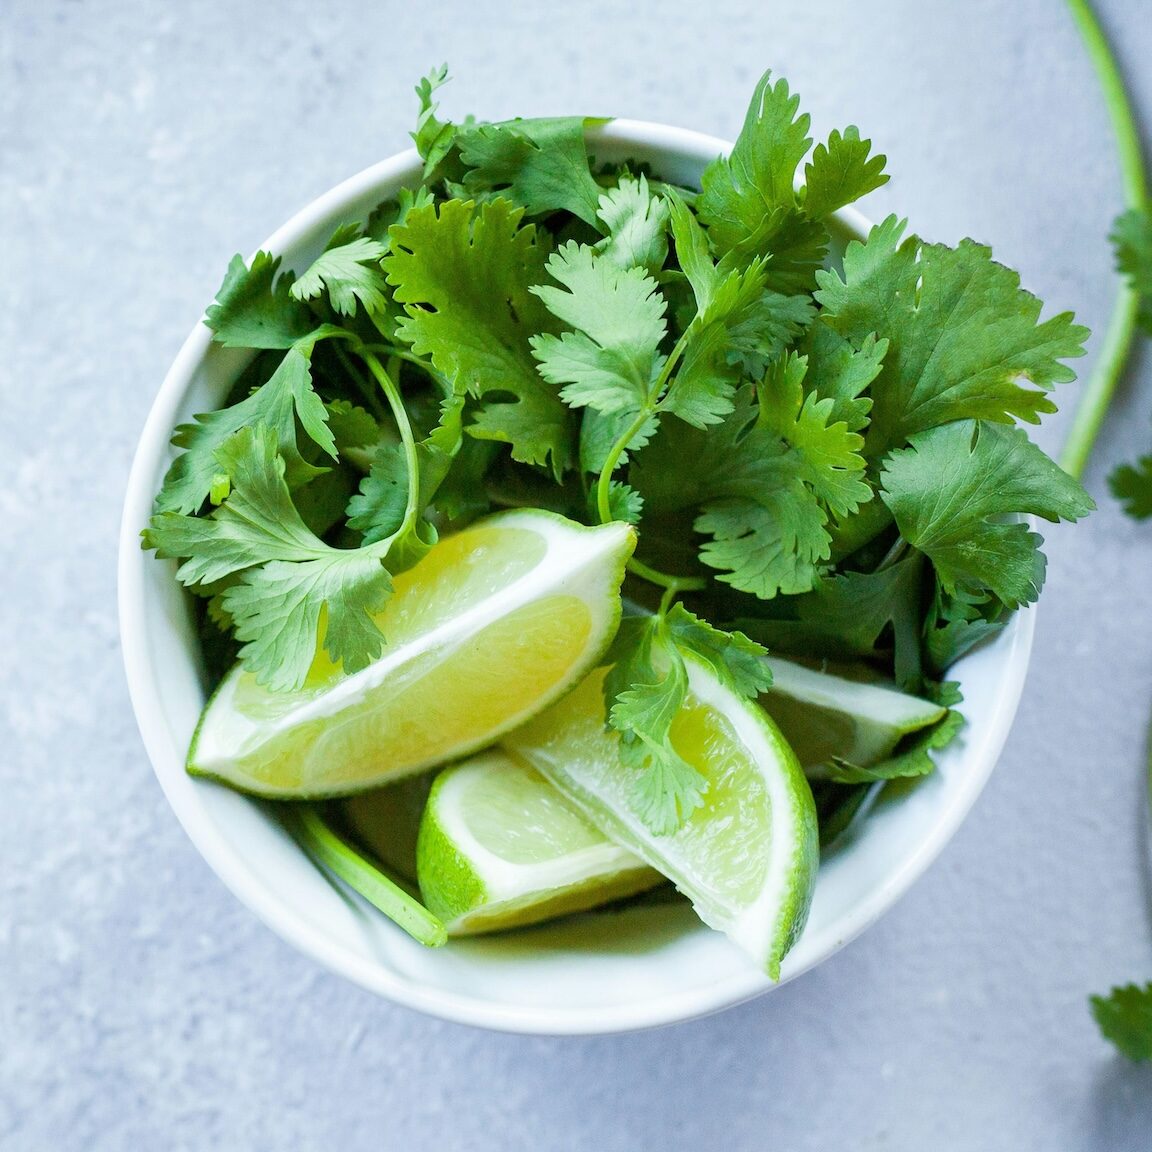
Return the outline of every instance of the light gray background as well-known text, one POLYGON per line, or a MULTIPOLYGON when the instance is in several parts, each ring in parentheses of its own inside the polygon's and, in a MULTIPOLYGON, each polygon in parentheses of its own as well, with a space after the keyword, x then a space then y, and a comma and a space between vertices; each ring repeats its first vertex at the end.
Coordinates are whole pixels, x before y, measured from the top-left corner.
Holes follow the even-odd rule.
MULTIPOLYGON (((377 1000, 294 953, 244 910, 199 860, 154 783, 127 701, 117 644, 114 568, 119 506, 134 443, 169 361, 218 284, 224 265, 333 183, 407 144, 418 75, 447 59, 457 79, 443 95, 447 114, 617 113, 733 136, 757 75, 771 65, 800 91, 819 132, 854 121, 886 151, 894 181, 863 206, 875 217, 896 209, 931 240, 984 239, 1046 300, 1102 330, 1116 285, 1104 236, 1120 201, 1117 164, 1098 85, 1059 0, 850 2, 474 3, 0 0, 0 639, 0 1148, 5 1152, 220 1149, 596 1149, 879 1149, 914 1152, 1152 1148, 1152 1068, 1127 1066, 1097 1037, 1086 994, 1152 975, 1152 949, 1142 827, 1145 730, 1152 697, 1152 527, 1128 523, 1105 494, 1103 477, 1115 462, 1152 448, 1152 357, 1141 357, 1107 427, 1088 481, 1102 509, 1080 528, 1049 533, 1050 565, 1031 676, 1003 761, 965 826, 926 877, 885 919, 819 970, 756 1002, 704 1021, 628 1037, 580 1040, 523 1039, 443 1024, 377 1000)), ((1152 15, 1146 0, 1101 0, 1145 117, 1152 118, 1152 15)), ((1063 416, 1040 433, 1047 448, 1060 444, 1063 416)), ((1065 416, 1079 395, 1075 384, 1062 392, 1065 416)))

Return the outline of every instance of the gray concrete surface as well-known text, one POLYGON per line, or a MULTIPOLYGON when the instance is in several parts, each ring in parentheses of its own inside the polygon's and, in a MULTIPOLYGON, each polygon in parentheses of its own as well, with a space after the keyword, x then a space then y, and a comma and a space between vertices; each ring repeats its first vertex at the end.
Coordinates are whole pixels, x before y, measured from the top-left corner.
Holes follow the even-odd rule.
MULTIPOLYGON (((886 150, 894 181, 864 205, 874 217, 897 209, 930 239, 982 238, 1045 299, 1102 330, 1115 284, 1104 236, 1120 201, 1118 168, 1097 84, 1063 3, 923 0, 512 4, 96 0, 0 0, 0 638, 0 1146, 3 1152, 240 1150, 741 1149, 925 1152, 1123 1152, 1152 1149, 1152 1068, 1126 1065, 1099 1038, 1085 1006, 1087 993, 1152 975, 1152 946, 1143 827, 1145 736, 1152 696, 1152 527, 1128 523, 1105 494, 1104 477, 1114 463, 1152 447, 1152 353, 1135 364, 1087 478, 1103 506, 1083 527, 1049 534, 1050 570, 1031 675, 1014 732, 990 786, 944 856, 891 914, 819 970, 770 996, 712 1019, 630 1037, 578 1040, 524 1039, 449 1026, 377 1000, 299 957, 244 910, 200 861, 164 802, 136 733, 120 669, 114 601, 114 559, 120 500, 135 440, 166 367, 235 251, 248 251, 289 214, 336 181, 406 144, 417 76, 446 59, 457 77, 443 99, 450 114, 616 113, 733 135, 756 76, 768 65, 790 77, 821 130, 854 120, 886 150)), ((1152 120, 1152 14, 1145 0, 1100 0, 1146 121, 1152 120)), ((1079 390, 1073 384, 1041 438, 1058 446, 1079 390)))

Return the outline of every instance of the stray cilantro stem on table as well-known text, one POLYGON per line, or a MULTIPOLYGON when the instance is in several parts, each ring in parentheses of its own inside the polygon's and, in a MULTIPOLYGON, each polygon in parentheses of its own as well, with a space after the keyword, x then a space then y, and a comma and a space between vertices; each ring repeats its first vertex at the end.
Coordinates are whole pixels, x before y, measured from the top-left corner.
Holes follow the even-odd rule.
MULTIPOLYGON (((1147 198, 1147 181, 1139 128, 1118 61, 1088 0, 1067 0, 1102 86, 1118 149, 1126 211, 1117 218, 1112 234, 1122 279, 1094 371, 1084 392, 1060 460, 1071 475, 1081 477, 1084 471, 1128 359, 1138 328, 1152 334, 1152 221, 1147 198)), ((1115 987, 1109 996, 1091 996, 1091 1010, 1103 1036, 1132 1061, 1152 1060, 1152 985, 1115 987)), ((1123 465, 1110 475, 1110 486, 1129 514, 1139 519, 1152 515, 1152 457, 1146 456, 1136 465, 1123 465)), ((1148 765, 1148 788, 1152 792, 1152 764, 1148 765)), ((1147 818, 1152 822, 1152 796, 1147 818)))
MULTIPOLYGON (((1062 466, 1073 476, 1082 477, 1129 356, 1138 325, 1141 298, 1133 284, 1125 277, 1119 284, 1116 299, 1097 359, 1096 366, 1085 387, 1060 458, 1062 466)), ((1099 79, 1117 146, 1125 204, 1129 211, 1143 211, 1147 200, 1147 183, 1139 127, 1118 63, 1089 0, 1067 0, 1099 79)))

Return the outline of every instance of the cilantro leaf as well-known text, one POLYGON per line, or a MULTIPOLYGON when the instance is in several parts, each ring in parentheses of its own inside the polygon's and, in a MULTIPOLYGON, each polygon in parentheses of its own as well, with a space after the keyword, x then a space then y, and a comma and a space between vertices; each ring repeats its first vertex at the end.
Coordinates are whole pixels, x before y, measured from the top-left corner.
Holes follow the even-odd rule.
MULTIPOLYGON (((400 444, 379 445, 368 474, 361 482, 359 491, 349 502, 347 508, 348 526, 362 533, 364 544, 373 544, 396 535, 403 526, 408 507, 410 479, 407 461, 400 444)), ((423 510, 432 502, 462 444, 462 418, 464 395, 459 393, 446 399, 442 405, 440 423, 416 446, 419 491, 416 506, 423 510)), ((420 527, 429 544, 436 540, 435 530, 426 522, 420 527)), ((418 547, 405 558, 415 561, 424 551, 418 547)), ((391 563, 393 574, 399 570, 397 563, 391 563)))
POLYGON ((361 231, 365 237, 382 245, 386 252, 391 246, 390 230, 393 225, 403 223, 414 208, 426 207, 434 202, 435 198, 428 186, 421 185, 418 189, 404 188, 400 189, 396 196, 381 203, 370 214, 361 231))
POLYGON ((667 201, 650 193, 647 179, 642 173, 638 179, 623 177, 617 186, 601 192, 598 202, 597 215, 607 231, 605 238, 597 243, 594 250, 604 259, 622 268, 640 268, 655 276, 663 266, 668 252, 667 233, 669 210, 667 201))
POLYGON ((1115 469, 1109 478, 1110 489, 1115 497, 1123 503, 1124 512, 1136 519, 1146 519, 1152 515, 1152 455, 1143 457, 1134 465, 1122 465, 1115 469))
POLYGON ((635 525, 639 524, 643 510, 643 497, 628 485, 612 480, 609 485, 609 507, 611 518, 635 525))
POLYGON ((1134 984, 1113 988, 1109 996, 1093 996, 1090 1001, 1093 1014, 1103 1036, 1130 1060, 1140 1062, 1152 1060, 1152 982, 1141 987, 1134 984))
POLYGON ((358 301, 370 313, 381 312, 386 308, 385 285, 378 264, 386 250, 382 243, 365 237, 358 237, 329 247, 290 288, 290 295, 297 300, 311 300, 326 290, 333 309, 340 315, 355 316, 358 301))
POLYGON ((949 745, 964 726, 964 718, 960 712, 951 708, 939 722, 906 736, 891 756, 873 765, 860 766, 838 758, 831 763, 828 779, 839 784, 858 784, 924 776, 935 770, 935 763, 930 752, 941 750, 949 745))
POLYGON ((383 261, 386 274, 406 312, 397 333, 418 355, 430 357, 435 368, 451 382, 483 400, 486 394, 496 394, 483 403, 468 431, 474 437, 510 443, 515 461, 550 466, 558 478, 574 461, 575 426, 569 410, 536 370, 528 337, 555 329, 546 307, 528 290, 543 279, 547 249, 533 226, 520 227, 522 211, 501 198, 479 206, 454 200, 415 208, 392 231, 393 248, 383 261))
POLYGON ((890 177, 883 172, 887 157, 883 155, 870 156, 871 140, 861 140, 856 126, 848 126, 843 133, 833 129, 826 144, 818 144, 805 168, 805 186, 801 201, 806 215, 812 218, 821 219, 887 183, 890 177))
POLYGON ((665 360, 658 350, 667 330, 665 318, 666 303, 655 282, 642 268, 623 268, 571 240, 549 258, 546 270, 563 288, 540 284, 530 289, 557 318, 574 329, 558 336, 545 332, 529 339, 541 375, 550 383, 563 385, 560 397, 572 407, 590 406, 605 414, 620 412, 637 413, 645 406, 665 360))
POLYGON ((255 349, 288 349, 317 326, 307 306, 291 295, 292 273, 277 275, 282 258, 259 250, 249 268, 240 254, 233 256, 213 305, 206 310, 204 321, 213 331, 213 339, 224 346, 255 349))
POLYGON ((688 678, 683 656, 670 635, 663 617, 625 617, 608 658, 614 662, 602 685, 610 726, 620 733, 620 754, 623 764, 636 774, 634 799, 637 815, 656 836, 675 832, 689 815, 702 804, 706 782, 702 773, 679 754, 671 742, 671 726, 686 697, 688 678))
POLYGON ((921 688, 920 623, 922 611, 924 555, 911 549, 903 558, 873 573, 847 571, 821 579, 809 593, 779 601, 775 605, 789 615, 771 619, 736 619, 739 626, 770 647, 795 654, 842 659, 859 658, 878 659, 891 652, 895 680, 902 690, 918 694, 921 688))
POLYGON ((1003 630, 1006 624, 1001 604, 991 596, 948 595, 938 586, 931 606, 925 618, 923 630, 925 655, 934 671, 942 672, 973 647, 1003 630))
POLYGON ((1053 521, 1078 519, 1096 506, 1080 484, 1053 462, 1018 428, 966 419, 913 435, 907 447, 888 456, 881 478, 883 500, 892 512, 904 538, 931 558, 942 587, 949 594, 990 592, 1011 609, 1036 600, 1044 579, 1045 562, 1039 546, 1043 539, 1024 524, 1004 521, 1010 515, 1028 513, 1053 521))
POLYGON ((808 358, 789 352, 773 363, 757 389, 760 409, 759 424, 791 446, 802 462, 799 474, 835 517, 843 518, 872 498, 872 491, 864 481, 865 462, 860 453, 864 440, 843 422, 832 422, 837 405, 832 397, 821 398, 814 392, 805 393, 804 386, 808 369, 808 358))
POLYGON ((678 603, 667 614, 667 628, 674 642, 681 650, 690 652, 710 667, 720 681, 740 695, 753 699, 770 687, 772 679, 770 670, 764 659, 768 651, 739 631, 725 632, 690 612, 678 603))
POLYGON ((376 450, 368 473, 361 481, 358 492, 349 500, 346 511, 348 526, 361 533, 364 545, 374 543, 393 535, 402 525, 406 514, 409 488, 407 466, 402 447, 398 444, 380 444, 376 450))
POLYGON ((887 349, 887 341, 866 337, 857 350, 826 324, 816 323, 809 328, 804 348, 808 363, 805 383, 817 397, 832 399, 833 405, 828 417, 832 423, 843 423, 849 432, 863 432, 869 423, 872 400, 867 390, 880 372, 887 349))
POLYGON ((558 210, 567 210, 594 227, 598 223, 601 189, 592 176, 584 138, 585 128, 605 121, 592 118, 568 117, 560 118, 522 119, 457 129, 456 140, 462 162, 469 168, 463 183, 468 194, 495 192, 519 205, 530 216, 545 215, 558 210))
POLYGON ((238 582, 222 593, 222 603, 233 619, 235 638, 242 643, 240 658, 261 682, 275 692, 302 688, 315 655, 317 636, 323 633, 323 645, 331 659, 350 675, 368 666, 381 653, 385 639, 372 618, 381 611, 392 591, 391 576, 378 557, 357 549, 292 562, 274 561, 245 571, 238 582))
POLYGON ((807 134, 811 119, 806 113, 798 115, 799 97, 790 93, 787 81, 780 79, 774 86, 767 71, 756 86, 741 132, 729 156, 712 162, 701 175, 701 192, 695 204, 699 215, 707 226, 710 239, 720 254, 738 248, 754 235, 767 239, 777 233, 796 203, 794 187, 797 168, 812 144, 807 134))
POLYGON ((811 321, 814 313, 811 303, 805 295, 786 296, 767 288, 764 261, 755 257, 746 265, 727 261, 713 262, 706 234, 679 196, 671 199, 671 219, 677 257, 695 298, 696 312, 686 328, 683 363, 677 375, 677 386, 668 395, 665 407, 698 428, 713 423, 732 410, 732 397, 741 369, 753 375, 763 372, 769 360, 784 350, 811 321))
POLYGON ((380 653, 385 640, 372 619, 391 593, 391 579, 383 563, 386 549, 346 551, 332 548, 314 535, 299 516, 285 480, 285 466, 275 429, 261 426, 240 428, 216 451, 217 464, 229 476, 230 492, 225 502, 206 518, 162 511, 153 517, 144 540, 160 556, 184 559, 176 575, 186 586, 208 586, 237 575, 221 595, 221 606, 234 623, 236 638, 243 643, 239 656, 260 682, 275 690, 298 689, 304 682, 315 655, 318 633, 324 623, 323 643, 331 658, 350 673, 364 667, 380 653))
POLYGON ((383 440, 395 441, 395 435, 385 431, 375 417, 365 409, 346 400, 338 399, 326 403, 328 426, 333 438, 339 458, 350 462, 363 471, 367 471, 375 446, 383 440))
POLYGON ((241 428, 263 425, 274 430, 278 438, 278 450, 286 465, 289 485, 299 485, 319 475, 322 469, 305 461, 300 445, 298 427, 326 454, 336 459, 335 441, 328 425, 328 411, 311 386, 310 351, 300 347, 290 348, 269 380, 244 399, 231 407, 195 416, 195 422, 177 426, 172 443, 183 450, 173 461, 156 502, 157 511, 189 513, 199 508, 211 493, 221 471, 215 456, 222 445, 241 428))
POLYGON ((1010 423, 1014 418, 1037 423, 1041 414, 1056 410, 1045 391, 1051 384, 1075 378, 1062 360, 1082 355, 1088 330, 1073 323, 1070 312, 1040 322, 1041 302, 1019 287, 1019 275, 992 260, 990 249, 965 239, 957 248, 922 243, 915 235, 902 241, 904 223, 892 216, 872 230, 865 242, 852 241, 845 252, 843 272, 821 271, 817 275, 822 320, 860 349, 870 337, 889 341, 882 368, 871 390, 874 402, 867 445, 869 454, 876 457, 919 432, 953 421, 974 418, 1010 423), (1023 387, 1021 377, 1037 387, 1023 387))
MULTIPOLYGON (((634 414, 625 409, 609 414, 603 414, 590 407, 584 409, 581 421, 579 441, 579 459, 581 471, 598 474, 605 465, 610 451, 632 422, 634 414)), ((658 418, 653 414, 632 437, 629 446, 632 453, 638 452, 650 441, 658 426, 658 418)), ((620 456, 621 463, 627 462, 628 451, 620 456)))
POLYGON ((1114 224, 1110 238, 1115 248, 1117 269, 1128 278, 1133 289, 1139 297, 1138 321, 1147 333, 1152 334, 1152 212, 1146 209, 1132 209, 1118 217, 1114 224))
POLYGON ((765 383, 766 407, 757 406, 752 389, 745 387, 737 395, 732 415, 706 433, 674 425, 666 428, 632 466, 631 481, 653 509, 669 512, 698 503, 703 508, 695 523, 696 530, 714 537, 699 549, 702 562, 725 573, 718 579, 763 599, 810 590, 831 550, 825 496, 844 508, 871 494, 859 480, 862 462, 854 450, 860 438, 840 426, 826 424, 832 405, 797 395, 794 385, 803 378, 797 361, 786 387, 765 383))
POLYGON ((451 150, 457 129, 453 123, 441 121, 437 116, 438 105, 433 99, 433 94, 449 80, 447 65, 442 65, 421 79, 415 89, 420 107, 416 129, 411 135, 424 162, 424 178, 428 179, 451 150))

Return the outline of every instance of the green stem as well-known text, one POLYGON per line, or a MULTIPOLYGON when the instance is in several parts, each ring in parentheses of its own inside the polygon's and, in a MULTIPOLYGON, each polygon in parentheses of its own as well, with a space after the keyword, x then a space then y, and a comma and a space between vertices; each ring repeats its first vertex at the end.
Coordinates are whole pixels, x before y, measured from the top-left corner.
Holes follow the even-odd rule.
MULTIPOLYGON (((1126 280, 1118 291, 1112 314, 1096 364, 1085 388, 1061 457, 1061 465, 1077 479, 1082 476, 1127 360, 1136 329, 1138 297, 1126 280)), ((1117 61, 1088 0, 1067 0, 1100 81, 1118 149, 1125 201, 1127 208, 1141 208, 1147 195, 1146 180, 1139 130, 1117 61)))
POLYGON ((303 848, 314 860, 340 879, 420 943, 431 948, 446 944, 447 934, 443 923, 418 901, 390 879, 358 852, 336 835, 312 806, 301 806, 293 812, 297 836, 303 848))
POLYGON ((404 519, 397 535, 410 531, 415 524, 420 511, 419 475, 420 467, 417 447, 409 418, 398 390, 393 380, 375 355, 371 353, 364 353, 365 362, 384 393, 397 425, 404 450, 408 475, 408 489, 404 519))
POLYGON ((627 563, 627 571, 657 586, 665 589, 667 594, 675 595, 685 591, 696 591, 704 589, 707 585, 707 580, 701 577, 674 576, 655 569, 633 557, 627 563))
MULTIPOLYGON (((689 334, 687 329, 679 339, 668 357, 643 406, 627 429, 622 433, 610 450, 600 473, 597 484, 597 513, 602 524, 612 520, 609 498, 611 479, 625 450, 647 421, 660 410, 661 396, 675 367, 684 354, 689 334)), ((701 590, 708 586, 705 578, 673 576, 655 569, 633 557, 627 563, 628 572, 666 590, 665 595, 675 595, 682 591, 701 590)))
POLYGON ((377 393, 341 344, 337 342, 334 347, 337 356, 345 370, 356 385, 375 416, 381 419, 384 415, 384 408, 380 403, 377 393))
POLYGON ((654 408, 646 406, 638 414, 626 431, 620 436, 612 447, 601 470, 597 485, 597 510, 601 523, 609 523, 612 519, 609 498, 611 478, 624 452, 633 438, 653 414, 654 408))

